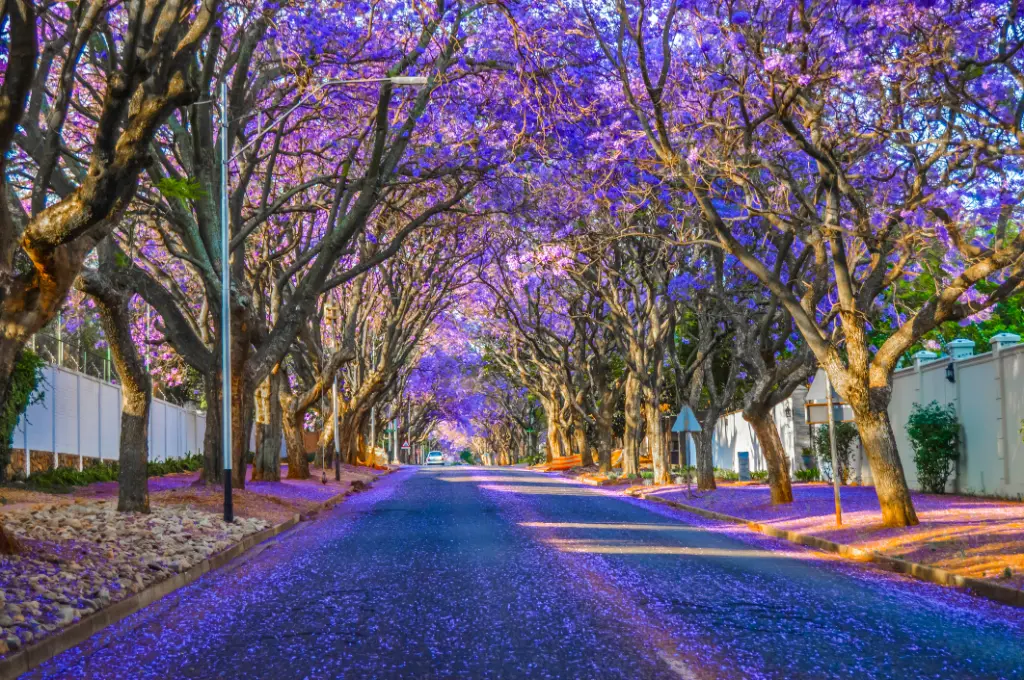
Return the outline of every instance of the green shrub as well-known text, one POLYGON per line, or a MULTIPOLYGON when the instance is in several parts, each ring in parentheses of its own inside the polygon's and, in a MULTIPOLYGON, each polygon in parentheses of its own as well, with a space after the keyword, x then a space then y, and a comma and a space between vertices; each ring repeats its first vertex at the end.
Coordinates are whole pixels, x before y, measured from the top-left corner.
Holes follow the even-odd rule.
POLYGON ((643 479, 654 479, 654 474, 652 470, 642 470, 640 473, 640 477, 643 479))
MULTIPOLYGON (((74 468, 58 468, 32 474, 25 482, 28 487, 45 491, 66 492, 75 486, 84 486, 92 483, 118 481, 119 466, 117 462, 98 462, 87 466, 81 471, 74 468)), ((189 453, 183 458, 157 462, 148 462, 147 467, 147 476, 153 477, 186 472, 194 472, 202 467, 203 459, 201 455, 189 453)))
POLYGON ((763 471, 752 471, 750 474, 751 480, 756 481, 767 481, 768 477, 767 469, 763 471))
MULTIPOLYGON (((834 423, 838 463, 840 470, 840 480, 842 484, 848 483, 850 476, 850 458, 853 442, 858 436, 857 428, 853 423, 843 422, 834 423)), ((832 480, 832 459, 828 429, 828 425, 821 425, 815 430, 813 443, 817 460, 817 466, 823 479, 832 480)))
POLYGON ((41 370, 45 364, 41 358, 29 349, 25 348, 17 356, 10 379, 9 392, 7 398, 0 408, 0 482, 6 481, 6 472, 11 459, 14 433, 19 419, 30 404, 41 402, 46 394, 38 388, 42 380, 41 370))
POLYGON ((118 467, 117 463, 88 466, 81 471, 74 468, 58 468, 32 474, 27 481, 28 487, 50 491, 65 491, 74 486, 83 486, 94 483, 116 481, 118 473, 118 467))
POLYGON ((733 470, 729 469, 714 468, 714 477, 719 480, 726 481, 739 481, 739 473, 733 470))
POLYGON ((907 432, 914 451, 914 461, 917 467, 918 479, 923 489, 935 493, 944 493, 947 482, 959 457, 960 437, 960 427, 954 405, 949 403, 943 408, 936 400, 925 406, 915 403, 907 425, 907 432))
POLYGON ((149 462, 147 466, 147 474, 151 477, 155 477, 186 472, 193 472, 201 469, 203 462, 203 457, 199 454, 187 453, 185 457, 180 459, 172 459, 160 462, 149 462))
POLYGON ((810 468, 808 469, 803 469, 795 471, 795 476, 798 481, 805 482, 809 482, 816 481, 819 477, 819 470, 816 468, 810 468))

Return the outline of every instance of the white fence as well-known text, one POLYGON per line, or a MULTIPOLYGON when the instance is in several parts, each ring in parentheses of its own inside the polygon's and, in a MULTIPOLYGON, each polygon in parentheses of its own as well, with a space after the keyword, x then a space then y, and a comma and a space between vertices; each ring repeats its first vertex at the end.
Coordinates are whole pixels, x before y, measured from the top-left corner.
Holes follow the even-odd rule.
MULTIPOLYGON (((117 460, 119 456, 121 401, 121 387, 77 372, 51 365, 43 368, 45 398, 41 402, 31 405, 19 421, 14 438, 14 449, 21 449, 29 470, 28 452, 51 452, 56 466, 59 455, 78 456, 80 466, 84 458, 117 460)), ((149 436, 149 459, 155 461, 184 457, 187 453, 199 453, 202 449, 206 418, 204 414, 154 398, 150 411, 149 436)))
MULTIPOLYGON (((934 400, 942 405, 954 404, 961 426, 962 447, 955 475, 949 486, 951 491, 1008 497, 1024 497, 1024 448, 1020 431, 1024 413, 1024 345, 1016 345, 956 361, 947 357, 896 372, 894 379, 893 396, 889 410, 902 462, 911 488, 919 488, 911 445, 906 433, 906 424, 915 402, 925 405, 934 400), (954 366, 954 383, 947 380, 947 366, 952 362, 954 366)), ((870 483, 870 473, 865 460, 862 473, 866 482, 870 483)))
MULTIPOLYGON (((961 426, 962 447, 955 473, 949 484, 949 491, 972 494, 1024 498, 1024 444, 1021 439, 1021 429, 1024 418, 1024 343, 962 359, 942 358, 897 371, 894 375, 893 392, 889 412, 901 460, 911 489, 919 489, 911 444, 905 429, 914 403, 925 405, 934 400, 942 405, 954 404, 961 426), (947 379, 947 365, 954 363, 954 382, 947 379)), ((741 453, 747 452, 750 470, 765 469, 756 438, 739 413, 723 416, 717 423, 714 448, 715 466, 740 470, 741 453)), ((788 411, 785 404, 775 409, 775 417, 793 470, 803 467, 799 454, 803 445, 794 434, 808 431, 803 419, 802 395, 796 395, 788 411)), ((856 449, 852 452, 863 484, 873 484, 866 458, 856 449)))

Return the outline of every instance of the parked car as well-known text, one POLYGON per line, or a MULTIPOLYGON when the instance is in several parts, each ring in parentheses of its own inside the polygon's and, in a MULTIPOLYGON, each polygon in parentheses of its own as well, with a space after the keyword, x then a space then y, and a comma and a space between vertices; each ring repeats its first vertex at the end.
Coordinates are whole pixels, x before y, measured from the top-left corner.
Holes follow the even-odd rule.
POLYGON ((439 451, 435 451, 429 451, 425 459, 425 465, 445 465, 444 455, 439 451))

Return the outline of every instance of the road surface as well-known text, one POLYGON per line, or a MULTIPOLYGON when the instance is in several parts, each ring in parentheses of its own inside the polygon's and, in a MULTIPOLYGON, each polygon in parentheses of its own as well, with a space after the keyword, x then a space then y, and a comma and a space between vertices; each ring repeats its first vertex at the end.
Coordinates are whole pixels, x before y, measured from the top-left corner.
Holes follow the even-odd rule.
POLYGON ((737 529, 709 532, 699 520, 675 511, 620 498, 565 480, 522 470, 459 468, 408 468, 383 479, 370 491, 130 617, 30 673, 32 678, 350 678, 354 679, 425 678, 851 678, 1024 678, 1024 613, 935 586, 919 583, 773 542, 737 529))

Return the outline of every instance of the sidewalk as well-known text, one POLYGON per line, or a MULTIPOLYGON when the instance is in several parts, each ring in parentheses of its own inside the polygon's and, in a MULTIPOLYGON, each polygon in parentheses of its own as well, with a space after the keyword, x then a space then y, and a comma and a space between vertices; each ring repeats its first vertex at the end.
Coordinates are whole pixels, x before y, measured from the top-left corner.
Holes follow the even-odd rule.
POLYGON ((882 526, 878 501, 873 487, 842 487, 843 528, 836 528, 832 486, 822 483, 793 483, 794 503, 772 507, 768 486, 718 482, 718 490, 707 492, 692 491, 688 497, 685 489, 677 487, 644 490, 649 495, 771 526, 778 529, 799 532, 843 544, 997 583, 1024 590, 1024 503, 964 496, 912 493, 920 524, 914 527, 890 528, 882 526))
POLYGON ((319 468, 310 479, 273 482, 247 482, 245 489, 233 491, 235 522, 229 526, 221 520, 223 492, 219 485, 196 485, 198 471, 149 479, 151 514, 145 515, 116 512, 117 483, 106 482, 75 488, 71 493, 59 494, 0 487, 0 522, 21 542, 23 550, 18 555, 0 557, 0 659, 59 632, 86 617, 188 571, 260 534, 322 507, 324 501, 365 488, 385 471, 344 465, 341 482, 334 482, 333 470, 328 470, 328 483, 322 483, 319 468))

